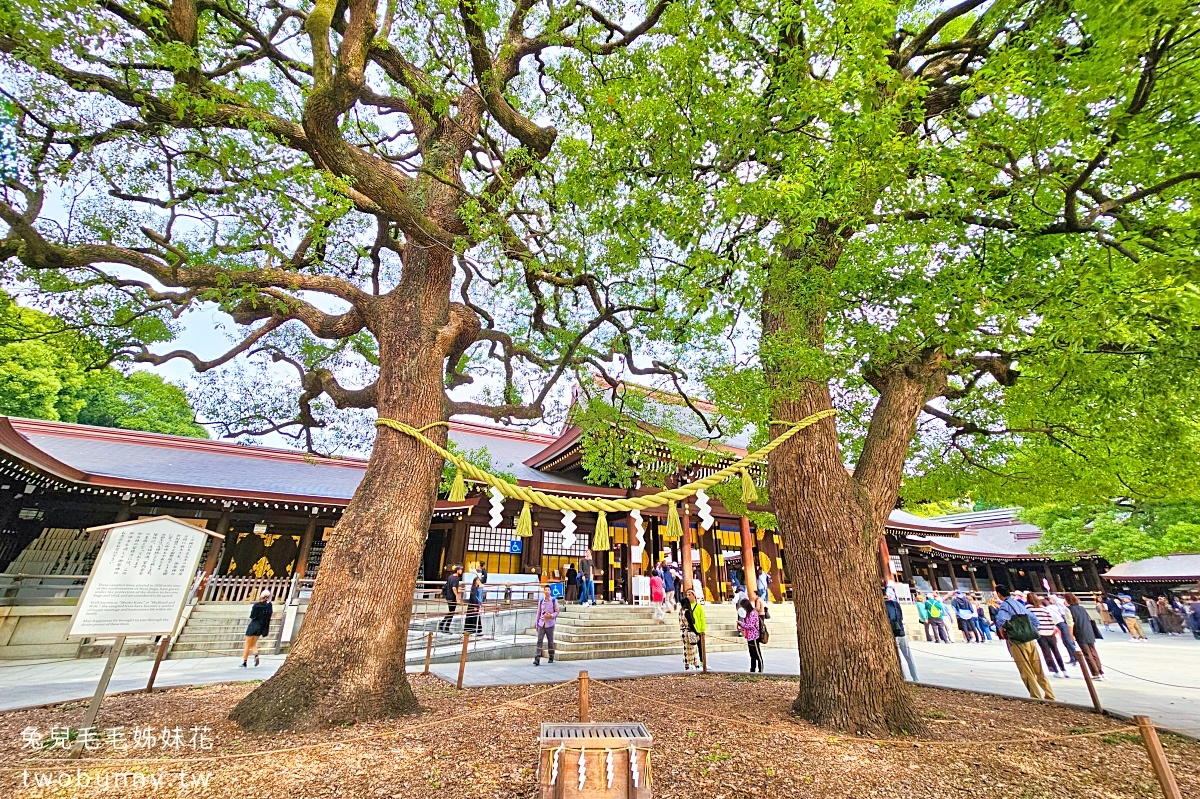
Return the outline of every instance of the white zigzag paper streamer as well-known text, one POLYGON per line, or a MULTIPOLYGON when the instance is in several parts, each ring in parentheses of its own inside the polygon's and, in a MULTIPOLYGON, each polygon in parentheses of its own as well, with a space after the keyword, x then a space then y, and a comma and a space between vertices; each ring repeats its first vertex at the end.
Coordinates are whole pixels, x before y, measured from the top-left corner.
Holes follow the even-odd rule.
POLYGON ((497 487, 493 486, 490 489, 490 526, 493 531, 499 528, 503 521, 504 501, 504 496, 497 487))
POLYGON ((713 515, 709 499, 705 491, 701 489, 696 492, 696 505, 700 521, 702 526, 705 530, 712 531, 715 526, 715 519, 713 515))
POLYGON ((586 749, 581 749, 578 764, 578 790, 582 791, 586 778, 586 749))
POLYGON ((562 521, 563 525, 562 536, 563 547, 567 552, 574 548, 577 538, 575 533, 576 527, 575 520, 576 512, 570 509, 562 511, 562 521))
POLYGON ((606 775, 607 781, 606 790, 611 790, 613 786, 614 775, 613 752, 610 748, 606 748, 606 775))
POLYGON ((635 533, 634 542, 631 548, 631 558, 634 563, 640 563, 644 552, 646 543, 645 539, 644 522, 642 514, 640 510, 635 509, 630 512, 630 516, 633 520, 635 533))
POLYGON ((559 768, 559 759, 565 748, 565 744, 560 743, 559 747, 554 750, 552 761, 552 770, 550 783, 552 786, 556 784, 559 768))
POLYGON ((637 756, 637 750, 635 746, 630 746, 630 763, 632 783, 635 788, 639 787, 639 783, 640 779, 637 756))

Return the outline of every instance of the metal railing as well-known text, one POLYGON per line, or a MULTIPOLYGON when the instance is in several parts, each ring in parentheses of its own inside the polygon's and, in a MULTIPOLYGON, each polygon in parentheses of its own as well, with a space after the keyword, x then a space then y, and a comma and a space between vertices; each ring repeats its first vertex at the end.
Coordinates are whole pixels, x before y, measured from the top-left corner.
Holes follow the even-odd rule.
POLYGON ((535 620, 536 602, 514 600, 509 604, 486 604, 481 606, 477 614, 460 604, 455 614, 448 614, 446 607, 436 611, 414 612, 411 617, 407 637, 407 659, 411 661, 423 659, 429 649, 435 657, 442 657, 451 651, 456 652, 462 646, 465 632, 469 632, 468 653, 485 649, 500 650, 533 642, 528 639, 535 620))

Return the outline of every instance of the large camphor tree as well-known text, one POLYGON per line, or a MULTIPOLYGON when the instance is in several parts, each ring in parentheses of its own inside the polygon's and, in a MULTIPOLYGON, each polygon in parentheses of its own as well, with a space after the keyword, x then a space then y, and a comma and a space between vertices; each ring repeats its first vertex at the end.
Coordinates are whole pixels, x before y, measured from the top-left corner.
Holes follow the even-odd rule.
MULTIPOLYGON (((201 372, 257 355, 299 374, 289 416, 277 419, 279 405, 236 421, 240 432, 283 432, 307 441, 336 409, 362 409, 421 428, 460 413, 503 419, 537 419, 558 378, 579 365, 633 354, 644 316, 660 312, 652 277, 612 274, 603 234, 562 221, 580 187, 551 181, 559 123, 569 134, 571 107, 556 98, 552 70, 577 58, 584 72, 634 44, 660 21, 666 2, 637 10, 617 3, 459 2, 150 0, 0 2, 1 87, 15 109, 20 168, 6 177, 0 207, 0 262, 5 283, 76 323, 105 329, 154 318, 177 330, 193 309, 221 310, 238 330, 228 351, 209 357, 132 338, 123 345, 124 357, 151 365, 182 358, 201 372), (489 378, 480 390, 468 385, 479 374, 489 378)), ((336 724, 412 711, 416 703, 405 677, 405 645, 416 575, 442 468, 440 458, 403 433, 380 429, 365 477, 327 545, 303 629, 280 671, 241 702, 231 716, 245 727, 263 730, 336 724)), ((432 428, 429 435, 444 443, 445 428, 432 428)))
MULTIPOLYGON (((745 357, 709 352, 710 396, 781 432, 780 425, 835 406, 842 413, 801 433, 770 455, 769 487, 796 593, 801 681, 794 709, 806 719, 853 732, 914 731, 922 725, 904 685, 880 598, 883 523, 896 505, 918 420, 926 420, 944 458, 965 459, 991 439, 1069 448, 1104 425, 1072 427, 1085 408, 1041 402, 1038 397, 1100 381, 1108 392, 1126 367, 1171 351, 1196 322, 1197 208, 1200 180, 1200 23, 1194 3, 998 0, 932 4, 867 0, 837 3, 784 0, 697 0, 684 30, 655 50, 632 52, 607 65, 605 83, 576 82, 598 145, 578 168, 624 179, 626 202, 611 211, 613 229, 674 246, 671 261, 692 280, 690 309, 709 344, 716 325, 745 357)), ((1153 401, 1143 407, 1139 423, 1153 428, 1153 401)))

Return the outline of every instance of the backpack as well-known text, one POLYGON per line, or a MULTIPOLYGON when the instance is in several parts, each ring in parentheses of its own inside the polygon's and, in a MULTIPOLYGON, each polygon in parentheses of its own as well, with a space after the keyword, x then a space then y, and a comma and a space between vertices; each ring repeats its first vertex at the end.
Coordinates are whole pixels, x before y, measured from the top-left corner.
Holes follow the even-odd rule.
POLYGON ((769 632, 760 613, 759 624, 759 636, 758 641, 760 645, 766 645, 769 641, 769 632))
POLYGON ((934 602, 929 602, 927 605, 928 612, 931 619, 940 619, 943 615, 940 603, 934 602))
POLYGON ((1017 643, 1025 643, 1034 641, 1038 639, 1038 631, 1031 614, 1014 614, 1004 625, 1005 640, 1017 643))

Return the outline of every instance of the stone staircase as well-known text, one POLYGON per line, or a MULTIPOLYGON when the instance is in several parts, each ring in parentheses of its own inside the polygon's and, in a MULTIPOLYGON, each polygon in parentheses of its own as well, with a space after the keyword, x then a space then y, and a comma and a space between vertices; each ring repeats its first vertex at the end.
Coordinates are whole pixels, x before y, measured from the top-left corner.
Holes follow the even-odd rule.
MULTIPOLYGON (((562 608, 557 621, 555 636, 557 658, 566 661, 599 658, 612 658, 663 655, 683 656, 677 615, 669 614, 664 622, 655 621, 652 607, 609 604, 592 606, 570 604, 562 608)), ((737 650, 743 646, 734 633, 734 621, 721 618, 714 620, 706 611, 720 606, 705 605, 709 633, 705 637, 708 652, 737 650)))
MULTIPOLYGON (((169 650, 168 659, 240 656, 244 643, 244 635, 248 622, 249 605, 244 603, 200 603, 194 607, 179 637, 169 650)), ((259 649, 262 654, 272 653, 284 614, 278 606, 271 622, 269 634, 259 640, 259 649)), ((288 652, 289 645, 284 643, 282 652, 288 652)))
MULTIPOLYGON (((587 606, 570 603, 562 607, 556 626, 556 656, 563 661, 662 655, 683 656, 677 614, 668 614, 664 622, 655 621, 653 607, 610 604, 587 606)), ((193 608, 180 636, 171 648, 168 659, 240 656, 250 607, 244 603, 200 603, 193 608)), ((704 605, 708 627, 705 642, 707 652, 742 651, 745 645, 736 634, 736 612, 730 603, 704 605)), ((769 648, 794 648, 796 644, 795 619, 791 603, 771 605, 772 617, 768 622, 771 633, 769 648)), ((260 640, 259 648, 262 653, 271 653, 284 614, 278 606, 269 633, 260 640)), ((514 633, 533 634, 524 615, 514 614, 501 634, 505 637, 514 633), (520 629, 509 628, 515 623, 520 629)), ((419 633, 435 628, 441 616, 414 619, 412 628, 419 633)), ((463 616, 458 614, 450 637, 458 641, 463 616)), ((423 657, 423 647, 414 647, 410 655, 423 657)), ((512 657, 510 653, 495 652, 490 657, 512 657)), ((282 652, 288 652, 289 644, 283 643, 282 652)), ((481 651, 477 655, 483 659, 490 656, 481 651)))

